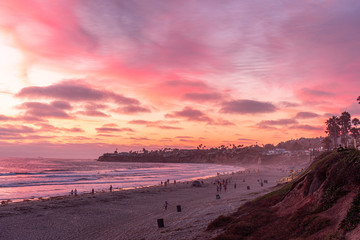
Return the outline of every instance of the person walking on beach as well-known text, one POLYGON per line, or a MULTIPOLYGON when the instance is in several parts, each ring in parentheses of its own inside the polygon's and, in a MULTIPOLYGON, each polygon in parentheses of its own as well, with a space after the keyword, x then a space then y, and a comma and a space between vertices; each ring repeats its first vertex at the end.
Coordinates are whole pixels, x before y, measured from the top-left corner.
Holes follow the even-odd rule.
POLYGON ((112 192, 112 185, 110 185, 110 192, 112 192))
POLYGON ((73 195, 74 191, 73 193, 73 189, 70 191, 70 195, 73 195))
POLYGON ((164 204, 164 209, 167 210, 168 204, 168 202, 166 200, 164 204))
POLYGON ((75 187, 74 193, 76 197, 77 195, 77 189, 75 187))

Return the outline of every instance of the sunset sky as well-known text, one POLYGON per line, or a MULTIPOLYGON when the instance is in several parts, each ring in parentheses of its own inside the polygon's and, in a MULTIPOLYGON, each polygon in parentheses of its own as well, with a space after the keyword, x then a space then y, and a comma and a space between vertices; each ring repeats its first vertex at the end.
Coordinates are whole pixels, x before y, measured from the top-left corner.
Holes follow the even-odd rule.
POLYGON ((0 156, 88 158, 96 158, 104 152, 138 150, 143 148, 154 149, 167 147, 194 148, 201 143, 209 147, 232 143, 248 145, 274 143, 296 138, 325 136, 323 123, 332 115, 337 115, 346 110, 354 116, 360 116, 360 106, 356 100, 360 93, 360 0, 268 0, 105 0, 7 0, 0 3, 0 156))

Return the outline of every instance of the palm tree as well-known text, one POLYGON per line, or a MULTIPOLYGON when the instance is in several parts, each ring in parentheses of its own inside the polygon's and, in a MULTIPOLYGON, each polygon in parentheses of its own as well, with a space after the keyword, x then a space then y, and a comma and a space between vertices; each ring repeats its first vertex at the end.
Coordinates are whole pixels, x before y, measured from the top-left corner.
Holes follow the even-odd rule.
POLYGON ((359 130, 360 129, 356 127, 359 125, 360 125, 360 120, 358 118, 354 118, 353 120, 352 118, 352 124, 355 126, 350 129, 352 130, 350 130, 354 139, 354 147, 357 148, 357 140, 360 134, 359 130))
POLYGON ((351 134, 354 139, 354 147, 356 150, 357 146, 357 140, 360 134, 359 129, 355 127, 352 127, 350 130, 351 134))
POLYGON ((346 112, 341 113, 343 114, 339 117, 338 124, 340 125, 341 135, 341 142, 344 146, 348 146, 348 136, 351 126, 351 117, 350 113, 346 112))
POLYGON ((353 120, 352 118, 352 124, 356 127, 360 124, 360 120, 358 118, 354 118, 353 120))
POLYGON ((329 136, 333 143, 333 147, 337 147, 337 139, 340 135, 340 127, 338 124, 339 118, 335 116, 334 116, 330 118, 326 121, 326 130, 325 132, 329 134, 329 136))

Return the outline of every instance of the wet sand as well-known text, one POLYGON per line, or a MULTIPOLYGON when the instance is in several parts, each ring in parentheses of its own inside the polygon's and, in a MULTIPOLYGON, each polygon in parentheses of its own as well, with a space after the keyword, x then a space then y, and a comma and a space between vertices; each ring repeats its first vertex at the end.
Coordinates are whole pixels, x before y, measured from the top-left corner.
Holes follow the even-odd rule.
POLYGON ((190 182, 179 182, 175 184, 171 181, 168 186, 157 186, 103 193, 87 194, 75 196, 66 196, 28 202, 13 203, 0 206, 0 239, 75 239, 79 240, 98 239, 142 239, 146 240, 185 239, 211 239, 213 233, 204 232, 208 224, 219 215, 233 212, 245 202, 271 191, 279 179, 289 174, 278 169, 268 169, 258 171, 221 175, 221 179, 232 179, 225 192, 223 188, 221 193, 218 193, 216 187, 213 183, 218 177, 203 179, 204 184, 200 187, 192 187, 190 182), (163 219, 165 227, 159 228, 156 219, 163 219), (165 200, 169 203, 167 210, 163 209, 165 200), (268 181, 261 186, 260 179, 268 181), (177 211, 177 205, 181 205, 181 212, 177 211), (220 199, 216 199, 216 194, 220 194, 220 199), (249 185, 251 190, 246 190, 249 185))

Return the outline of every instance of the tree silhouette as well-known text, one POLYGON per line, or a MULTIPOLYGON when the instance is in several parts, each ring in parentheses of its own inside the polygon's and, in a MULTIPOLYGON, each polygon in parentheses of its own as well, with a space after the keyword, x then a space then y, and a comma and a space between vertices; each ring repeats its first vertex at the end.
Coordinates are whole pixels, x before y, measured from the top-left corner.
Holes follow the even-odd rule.
POLYGON ((338 117, 334 116, 330 118, 326 121, 326 130, 325 132, 329 134, 330 139, 332 140, 333 146, 333 147, 337 147, 337 139, 340 135, 340 126, 338 125, 339 119, 338 117))
POLYGON ((332 141, 330 137, 329 136, 325 137, 322 141, 322 142, 324 145, 325 149, 330 150, 332 141))
POLYGON ((350 113, 345 111, 345 112, 341 113, 343 114, 338 118, 338 123, 340 126, 341 138, 341 142, 344 146, 348 146, 348 136, 351 126, 351 117, 350 113))
POLYGON ((356 127, 359 125, 360 125, 360 122, 358 118, 354 118, 353 120, 352 118, 352 124, 355 126, 350 129, 351 134, 354 139, 354 147, 357 148, 357 139, 359 138, 360 134, 359 128, 356 127))
POLYGON ((357 102, 358 100, 360 105, 360 95, 357 99, 357 102))

